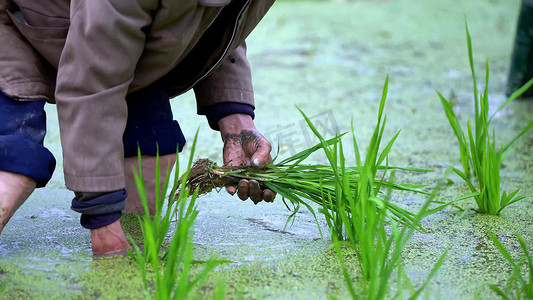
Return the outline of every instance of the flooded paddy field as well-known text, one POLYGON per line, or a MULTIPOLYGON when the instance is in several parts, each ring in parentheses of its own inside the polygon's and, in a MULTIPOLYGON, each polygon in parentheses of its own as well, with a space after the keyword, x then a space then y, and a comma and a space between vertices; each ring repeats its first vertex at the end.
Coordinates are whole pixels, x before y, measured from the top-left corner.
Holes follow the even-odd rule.
MULTIPOLYGON (((349 130, 352 119, 360 147, 367 145, 373 130, 385 77, 390 76, 388 98, 385 110, 387 117, 385 141, 401 130, 389 156, 392 165, 426 168, 435 172, 419 174, 397 173, 396 182, 434 185, 443 175, 448 165, 460 166, 458 145, 435 90, 454 99, 454 108, 463 125, 473 117, 472 82, 468 61, 464 19, 468 19, 478 80, 482 83, 485 59, 490 65, 489 95, 492 112, 506 100, 505 91, 520 1, 496 0, 448 1, 389 0, 384 1, 278 1, 248 40, 248 54, 252 67, 256 101, 256 126, 272 143, 281 159, 317 143, 296 107, 303 110, 326 137, 349 130)), ((323 217, 318 215, 322 237, 312 214, 302 207, 291 227, 284 227, 290 213, 278 196, 274 204, 245 202, 223 191, 214 191, 198 199, 198 215, 194 235, 195 258, 204 261, 212 255, 231 262, 217 267, 193 297, 208 298, 217 282, 224 282, 228 299, 324 299, 331 295, 342 299, 349 296, 323 217)), ((89 231, 79 227, 78 214, 69 209, 73 194, 64 187, 56 108, 49 105, 46 143, 58 160, 58 167, 47 188, 37 190, 14 216, 0 237, 0 299, 145 299, 143 285, 137 265, 127 258, 94 258, 91 252, 89 231)), ((504 160, 501 173, 502 188, 510 192, 518 188, 527 198, 506 208, 498 217, 476 213, 474 199, 457 203, 463 210, 449 207, 424 219, 421 224, 426 232, 416 232, 401 255, 403 269, 415 287, 423 282, 441 254, 448 249, 444 263, 422 295, 431 298, 453 299, 498 298, 488 287, 491 283, 503 288, 513 270, 486 235, 488 230, 493 232, 516 260, 522 253, 514 233, 523 235, 528 246, 533 250, 533 134, 532 130, 517 141, 515 150, 504 160)), ((222 162, 219 132, 211 131, 203 117, 197 116, 193 93, 189 93, 173 100, 173 112, 189 141, 181 157, 188 158, 195 131, 201 126, 196 155, 222 162)), ((499 146, 517 135, 533 118, 533 101, 521 100, 512 103, 495 116, 493 122, 499 146)), ((450 176, 450 184, 439 193, 439 201, 450 201, 470 192, 460 177, 450 176)), ((426 199, 423 195, 394 191, 391 200, 415 213, 426 199)), ((126 230, 136 239, 140 235, 132 218, 125 222, 126 230)), ((345 150, 348 162, 354 164, 356 159, 350 155, 350 139, 346 139, 345 150)), ((355 278, 358 271, 354 256, 346 260, 355 278)), ((324 156, 314 155, 308 162, 326 163, 324 156)))

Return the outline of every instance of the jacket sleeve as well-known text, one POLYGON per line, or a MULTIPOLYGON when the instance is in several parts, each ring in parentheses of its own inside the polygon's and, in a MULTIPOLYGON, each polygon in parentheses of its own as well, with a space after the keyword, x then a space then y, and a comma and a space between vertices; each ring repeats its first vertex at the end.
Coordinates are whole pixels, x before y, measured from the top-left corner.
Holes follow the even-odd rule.
POLYGON ((64 49, 59 62, 56 91, 56 97, 63 153, 65 183, 69 189, 81 192, 99 192, 119 190, 125 187, 123 164, 123 149, 122 138, 127 119, 127 106, 125 98, 129 85, 133 78, 136 64, 142 52, 145 40, 143 29, 151 23, 151 10, 155 9, 144 2, 154 2, 156 6, 158 1, 123 1, 119 0, 99 1, 72 0, 71 5, 71 24, 64 49))
POLYGON ((194 90, 197 102, 197 110, 199 115, 208 115, 211 107, 218 106, 222 103, 233 103, 242 104, 248 106, 253 110, 254 106, 254 99, 250 66, 246 56, 246 45, 244 42, 235 49, 233 53, 226 58, 217 69, 216 69, 207 77, 195 86, 194 90))

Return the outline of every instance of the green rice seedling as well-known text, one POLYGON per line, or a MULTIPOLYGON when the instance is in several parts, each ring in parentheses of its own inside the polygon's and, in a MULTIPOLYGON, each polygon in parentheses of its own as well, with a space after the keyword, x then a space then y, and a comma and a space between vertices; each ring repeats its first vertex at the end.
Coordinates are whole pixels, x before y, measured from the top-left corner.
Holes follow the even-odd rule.
MULTIPOLYGON (((195 278, 190 278, 190 271, 193 260, 192 240, 193 236, 192 227, 198 213, 195 207, 195 202, 199 192, 194 190, 187 204, 187 200, 191 193, 189 187, 182 187, 182 192, 176 197, 179 175, 179 156, 177 156, 174 183, 169 198, 174 200, 169 201, 164 215, 160 218, 163 212, 164 203, 163 199, 168 190, 170 178, 170 165, 166 171, 166 178, 163 183, 163 193, 160 193, 160 181, 159 156, 157 156, 156 173, 156 187, 155 191, 156 205, 156 213, 154 218, 150 216, 144 184, 141 165, 141 157, 139 152, 139 174, 134 170, 135 178, 139 193, 145 212, 139 219, 143 233, 144 241, 144 251, 132 240, 134 251, 129 251, 129 255, 136 261, 139 266, 145 289, 147 299, 151 298, 150 290, 154 289, 155 299, 184 299, 193 289, 218 263, 212 258, 195 278), (162 251, 163 244, 170 228, 170 224, 173 219, 177 220, 176 228, 167 250, 162 251), (152 288, 148 279, 148 267, 153 271, 154 283, 152 288)), ((198 134, 198 131, 195 136, 187 169, 182 177, 187 178, 191 166, 198 134)))
POLYGON ((219 280, 216 284, 213 293, 213 299, 216 300, 224 300, 226 297, 226 283, 224 280, 220 280, 219 278, 219 280))
MULTIPOLYGON (((442 180, 434 191, 427 199, 420 210, 415 216, 412 226, 404 226, 400 229, 395 223, 390 224, 391 232, 387 232, 384 220, 385 211, 375 211, 377 221, 368 226, 358 228, 359 233, 365 231, 360 237, 357 243, 349 241, 339 241, 334 238, 333 244, 343 271, 344 278, 352 299, 362 298, 367 299, 383 299, 387 297, 390 289, 392 277, 397 272, 397 290, 393 298, 403 298, 404 287, 411 287, 412 293, 409 299, 417 299, 443 264, 447 251, 442 254, 437 261, 425 280, 417 289, 413 289, 408 277, 404 274, 401 264, 401 254, 422 218, 433 212, 427 208, 433 203, 444 180, 442 180), (344 262, 343 247, 351 248, 356 253, 362 277, 358 279, 359 289, 355 287, 349 271, 344 262)), ((360 201, 370 201, 364 197, 372 195, 363 193, 360 201)))
MULTIPOLYGON (((355 188, 349 184, 350 178, 354 175, 346 172, 345 159, 341 140, 332 151, 325 144, 323 147, 332 167, 337 168, 336 187, 335 192, 336 203, 331 202, 331 191, 326 190, 324 193, 329 201, 325 202, 322 210, 327 220, 349 292, 353 299, 359 298, 343 259, 342 246, 352 248, 356 255, 362 277, 360 290, 366 299, 382 299, 386 296, 389 289, 389 281, 394 271, 400 267, 400 255, 407 241, 418 227, 420 220, 429 213, 428 207, 433 201, 437 192, 433 192, 423 206, 422 210, 416 215, 412 214, 409 223, 404 223, 401 231, 396 222, 386 221, 394 218, 392 214, 395 210, 386 209, 392 205, 390 198, 394 175, 393 171, 387 186, 389 192, 382 198, 380 190, 388 169, 388 154, 399 133, 395 134, 380 153, 381 144, 387 118, 383 114, 388 88, 388 76, 385 82, 378 113, 378 119, 364 159, 362 159, 352 124, 352 135, 358 172, 358 183, 355 188), (382 170, 383 174, 378 178, 378 170, 382 170), (386 228, 389 224, 391 233, 389 234, 386 228)), ((444 260, 444 253, 429 276, 428 281, 436 272, 444 260)), ((307 118, 306 119, 309 125, 320 140, 325 141, 307 118)), ((414 293, 415 298, 427 283, 427 282, 414 293)))
POLYGON ((498 148, 495 141, 497 137, 493 128, 491 138, 490 124, 496 114, 511 102, 525 92, 533 83, 533 78, 514 93, 489 117, 489 97, 488 93, 489 67, 486 62, 485 88, 483 93, 479 93, 477 87, 476 76, 474 68, 471 39, 466 21, 465 22, 470 66, 474 85, 475 120, 473 129, 470 121, 467 122, 467 135, 463 131, 457 117, 454 113, 451 100, 447 100, 441 93, 437 92, 445 111, 450 124, 458 140, 463 171, 454 167, 454 172, 464 180, 472 191, 479 194, 475 198, 478 207, 477 211, 482 213, 497 214, 507 206, 525 198, 524 196, 518 196, 519 188, 509 194, 501 190, 500 175, 501 160, 509 154, 511 145, 521 136, 533 127, 533 121, 528 124, 516 137, 506 144, 498 148), (478 182, 471 182, 472 174, 478 182))
MULTIPOLYGON (((343 232, 342 225, 335 212, 342 210, 352 215, 350 204, 339 199, 346 196, 339 192, 351 193, 359 186, 361 171, 368 172, 358 167, 344 167, 344 157, 340 161, 342 166, 337 165, 338 160, 337 151, 342 145, 340 141, 342 134, 328 140, 323 139, 305 114, 300 111, 312 129, 320 139, 320 143, 279 162, 268 165, 263 169, 244 167, 236 167, 218 166, 213 162, 206 159, 199 159, 192 168, 186 185, 193 189, 198 188, 200 194, 209 192, 214 188, 236 185, 242 179, 256 179, 263 188, 269 188, 282 197, 286 205, 290 209, 285 200, 289 201, 293 207, 293 212, 286 222, 294 221, 294 216, 302 205, 308 208, 316 219, 316 214, 313 208, 302 198, 318 204, 321 208, 321 212, 325 213, 329 228, 337 228, 333 231, 337 233, 343 232), (324 165, 318 164, 310 165, 301 163, 313 153, 320 149, 324 150, 331 165, 324 165), (339 184, 348 185, 350 189, 341 190, 339 184)), ((376 200, 379 208, 389 210, 391 219, 403 224, 411 224, 414 217, 412 213, 393 203, 385 203, 380 200, 376 200)), ((420 189, 422 185, 399 184, 388 181, 383 178, 373 180, 368 184, 380 187, 382 186, 396 190, 426 193, 420 189)), ((387 155, 383 153, 380 157, 376 157, 377 163, 372 170, 373 174, 386 169, 401 170, 417 172, 429 172, 429 170, 408 167, 380 166, 387 155)), ((393 141, 386 148, 387 154, 393 141)), ((341 234, 338 239, 346 239, 341 234)), ((365 187, 368 182, 363 182, 365 187)))
MULTIPOLYGON (((381 153, 379 152, 386 122, 386 118, 383 114, 388 88, 388 77, 387 75, 380 103, 377 123, 369 144, 364 162, 362 160, 357 141, 355 137, 353 123, 352 124, 352 137, 354 145, 354 152, 358 177, 354 177, 354 173, 346 171, 345 158, 343 151, 342 141, 338 141, 332 149, 328 147, 323 138, 306 116, 303 116, 314 133, 322 143, 322 147, 329 161, 331 168, 335 170, 335 189, 326 190, 321 188, 322 193, 328 201, 324 201, 321 211, 325 216, 332 234, 339 240, 345 240, 353 243, 373 240, 372 238, 368 239, 364 236, 367 232, 363 229, 374 226, 384 220, 385 216, 407 225, 413 225, 414 215, 409 212, 409 222, 405 222, 400 217, 404 215, 401 208, 391 202, 380 197, 380 189, 385 185, 381 184, 387 182, 387 187, 395 186, 393 180, 385 181, 386 174, 389 169, 388 162, 388 154, 393 144, 400 132, 398 131, 386 145, 381 153), (357 185, 351 185, 349 181, 357 179, 357 185), (380 180, 377 173, 380 169, 383 173, 380 180), (332 201, 332 194, 337 201, 332 201), (388 213, 381 213, 384 209, 388 213), (385 166, 381 165, 386 162, 385 166)), ((365 268, 363 274, 369 273, 365 268)))
POLYGON ((511 265, 513 268, 513 272, 508 282, 511 287, 508 290, 512 288, 514 292, 514 297, 510 296, 510 291, 505 291, 505 292, 495 285, 490 285, 489 287, 500 296, 505 299, 533 299, 533 256, 526 245, 523 237, 517 233, 516 235, 524 254, 523 259, 518 264, 513 260, 510 254, 503 246, 496 236, 491 232, 487 232, 494 244, 500 252, 511 265), (527 262, 528 268, 528 276, 524 277, 521 272, 524 260, 527 262))

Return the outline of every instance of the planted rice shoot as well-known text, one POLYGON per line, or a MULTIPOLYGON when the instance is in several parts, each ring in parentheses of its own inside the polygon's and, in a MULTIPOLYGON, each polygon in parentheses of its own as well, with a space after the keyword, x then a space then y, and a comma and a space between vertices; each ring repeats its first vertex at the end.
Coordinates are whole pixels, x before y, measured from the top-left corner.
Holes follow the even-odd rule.
POLYGON ((511 146, 516 140, 533 127, 533 121, 528 124, 516 137, 506 144, 498 148, 496 144, 496 134, 494 129, 490 130, 490 125, 495 115, 513 100, 519 97, 533 84, 533 78, 511 95, 489 118, 489 97, 488 93, 489 71, 488 63, 486 63, 485 86, 483 93, 478 92, 472 50, 471 38, 465 21, 470 66, 474 85, 475 120, 473 129, 471 122, 467 121, 467 134, 465 134, 454 112, 451 99, 447 100, 441 93, 437 92, 445 111, 450 124, 457 138, 459 145, 462 169, 453 168, 454 172, 464 180, 472 192, 478 193, 475 198, 478 207, 477 211, 481 213, 498 214, 507 206, 525 198, 524 196, 518 196, 519 188, 509 194, 501 190, 500 171, 502 161, 511 151, 511 146), (473 176, 477 182, 470 180, 473 176))
MULTIPOLYGON (((274 165, 267 165, 265 169, 261 169, 230 167, 220 167, 211 161, 201 159, 196 162, 190 171, 200 177, 190 177, 188 183, 193 187, 198 186, 200 193, 207 193, 214 188, 235 185, 242 179, 256 179, 263 188, 270 188, 292 204, 292 212, 287 223, 291 221, 302 205, 308 208, 316 218, 314 210, 303 198, 323 206, 324 202, 325 191, 333 192, 335 188, 335 172, 331 167, 324 165, 312 165, 298 164, 288 160, 274 165)), ((410 212, 394 204, 385 208, 390 210, 396 220, 409 223, 413 217, 410 212)), ((377 183, 394 189, 424 193, 416 185, 407 185, 395 184, 380 179, 377 183)), ((353 187, 357 185, 358 172, 357 168, 346 168, 346 173, 352 175, 348 183, 353 187)), ((428 170, 413 168, 411 170, 424 172, 428 170)), ((332 197, 328 202, 335 203, 336 199, 332 197)), ((329 140, 330 143, 338 143, 338 140, 329 140)), ((310 155, 315 149, 305 154, 310 155)))
MULTIPOLYGON (((332 168, 336 168, 335 189, 322 191, 325 197, 321 211, 325 215, 339 260, 343 269, 344 278, 352 298, 379 299, 385 298, 389 290, 390 279, 396 269, 401 274, 400 265, 401 253, 406 243, 413 233, 419 226, 420 220, 429 213, 428 207, 435 197, 437 190, 432 193, 418 214, 410 214, 409 222, 404 222, 401 231, 396 222, 388 222, 389 219, 393 219, 396 208, 391 209, 393 204, 390 200, 391 196, 391 191, 394 187, 394 169, 388 182, 384 180, 389 170, 388 163, 388 157, 391 147, 398 136, 399 132, 386 144, 382 152, 379 152, 386 123, 386 118, 383 114, 388 88, 388 77, 386 78, 380 103, 377 122, 364 159, 362 160, 352 123, 352 134, 357 172, 357 186, 349 184, 355 174, 347 171, 341 140, 335 144, 332 151, 320 134, 306 117, 306 120, 315 134, 321 141, 332 168), (361 276, 359 280, 360 288, 355 289, 348 270, 345 266, 342 247, 351 248, 356 254, 361 276), (389 190, 384 197, 379 196, 383 187, 389 190), (387 226, 390 226, 390 233, 387 232, 387 226), (383 171, 380 177, 378 171, 383 171)), ((414 292, 413 297, 417 296, 436 272, 444 260, 445 253, 440 258, 424 284, 414 292)), ((400 288, 398 293, 402 292, 400 288)))
MULTIPOLYGON (((348 288, 352 299, 381 299, 388 298, 393 276, 397 273, 397 289, 395 294, 392 298, 403 298, 404 289, 407 287, 411 289, 411 294, 407 299, 417 299, 441 267, 445 259, 447 250, 440 256, 422 284, 416 289, 412 288, 412 284, 410 280, 403 271, 401 260, 401 256, 402 252, 415 231, 415 226, 403 226, 400 231, 395 224, 391 224, 391 233, 387 233, 385 222, 383 222, 383 213, 377 211, 379 222, 375 222, 373 227, 368 226, 360 229, 367 231, 364 236, 370 240, 357 243, 334 241, 334 246, 338 259, 343 271, 344 280, 348 288), (366 269, 366 277, 358 278, 359 289, 354 286, 354 282, 344 261, 344 252, 343 247, 350 248, 357 254, 357 260, 361 270, 366 269)), ((439 188, 437 188, 428 198, 416 216, 414 225, 418 225, 424 216, 428 215, 428 207, 436 196, 439 188)), ((442 186, 442 181, 438 186, 442 186)))
MULTIPOLYGON (((358 145, 354 132, 354 127, 352 122, 352 136, 354 147, 354 153, 357 166, 353 168, 346 167, 345 158, 341 139, 331 148, 305 115, 304 117, 313 132, 322 143, 322 148, 335 174, 334 181, 330 186, 335 188, 321 188, 321 194, 326 201, 322 201, 322 207, 321 211, 325 216, 332 235, 339 241, 345 240, 354 243, 364 241, 373 241, 373 238, 367 238, 365 228, 374 226, 380 222, 384 222, 386 217, 408 226, 414 225, 415 215, 391 202, 386 198, 380 198, 380 191, 382 187, 408 191, 420 191, 404 185, 394 184, 393 180, 387 181, 385 178, 389 169, 401 169, 388 167, 388 154, 393 144, 400 132, 398 131, 386 145, 381 153, 379 152, 386 123, 386 118, 383 114, 388 88, 388 77, 387 75, 380 103, 377 123, 369 144, 364 162, 362 162, 358 145), (378 178, 378 171, 382 171, 382 175, 378 178)), ((412 168, 400 168, 409 170, 428 171, 412 168)), ((363 276, 365 277, 369 270, 363 270, 363 276)))
MULTIPOLYGON (((159 155, 156 159, 156 182, 155 186, 156 212, 154 217, 150 216, 141 165, 141 157, 139 152, 139 173, 134 170, 135 179, 139 193, 145 212, 143 216, 139 217, 144 239, 144 247, 143 251, 132 239, 134 251, 128 251, 129 255, 136 261, 139 266, 144 285, 146 298, 150 299, 154 293, 156 299, 184 299, 192 290, 218 263, 213 260, 208 261, 203 270, 193 278, 190 278, 191 266, 193 262, 193 254, 192 243, 193 233, 192 228, 198 213, 195 206, 198 190, 192 192, 188 187, 182 186, 180 195, 176 196, 179 179, 179 157, 177 155, 175 176, 169 198, 174 200, 169 202, 163 216, 164 199, 169 187, 171 168, 170 164, 166 172, 166 176, 161 194, 160 181, 159 155), (173 219, 177 220, 175 231, 167 249, 161 251, 170 228, 170 224, 173 219), (148 271, 149 267, 153 272, 153 286, 149 281, 148 271), (186 201, 190 195, 190 201, 186 201)), ((193 144, 188 166, 182 177, 187 178, 192 162, 198 133, 197 131, 193 144)))
POLYGON ((505 291, 494 285, 489 286, 491 289, 504 299, 533 299, 533 256, 526 244, 524 239, 520 234, 516 234, 521 248, 524 254, 522 259, 519 263, 515 262, 508 251, 503 246, 496 236, 491 232, 487 232, 494 244, 500 252, 511 265, 513 269, 512 274, 508 282, 508 287, 505 291), (528 266, 528 276, 523 276, 521 271, 525 259, 528 266), (514 296, 510 295, 514 292, 514 296))

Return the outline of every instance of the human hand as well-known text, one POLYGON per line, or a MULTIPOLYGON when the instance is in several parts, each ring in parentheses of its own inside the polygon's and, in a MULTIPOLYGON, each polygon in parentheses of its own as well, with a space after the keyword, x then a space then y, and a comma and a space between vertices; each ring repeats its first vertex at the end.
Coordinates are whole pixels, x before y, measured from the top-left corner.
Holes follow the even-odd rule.
MULTIPOLYGON (((233 114, 222 119, 218 122, 224 144, 223 153, 223 160, 225 165, 230 166, 251 166, 261 168, 271 161, 270 150, 271 152, 271 145, 255 127, 253 121, 249 115, 241 114, 233 114)), ((269 189, 262 189, 258 181, 242 179, 239 183, 237 187, 227 187, 226 190, 232 195, 237 193, 238 197, 243 201, 249 198, 256 204, 262 201, 271 202, 275 199, 276 193, 269 189)))

